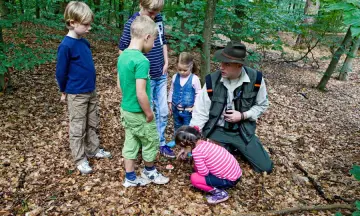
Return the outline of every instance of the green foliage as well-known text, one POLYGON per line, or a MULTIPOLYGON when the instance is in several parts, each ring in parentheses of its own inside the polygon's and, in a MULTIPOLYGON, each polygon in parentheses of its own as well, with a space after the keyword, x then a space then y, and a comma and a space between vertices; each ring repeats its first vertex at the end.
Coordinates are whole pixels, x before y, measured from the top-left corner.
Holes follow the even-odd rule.
POLYGON ((343 23, 347 26, 351 26, 351 29, 352 37, 355 37, 360 35, 360 5, 359 1, 355 0, 343 0, 345 1, 338 2, 331 5, 327 7, 328 12, 329 11, 341 11, 343 14, 343 23))
POLYGON ((181 3, 175 16, 168 18, 167 24, 171 26, 171 30, 167 32, 172 38, 169 40, 171 48, 177 53, 187 50, 193 50, 197 45, 203 41, 202 34, 203 26, 203 22, 205 15, 204 9, 205 9, 205 1, 194 0, 189 4, 185 4, 181 3))
POLYGON ((0 66, 0 74, 4 74, 7 70, 7 68, 13 68, 16 70, 29 70, 39 65, 53 61, 55 58, 55 51, 51 49, 43 48, 31 48, 22 43, 17 45, 13 44, 1 44, 1 48, 4 52, 0 52, 0 60, 2 63, 0 66))
POLYGON ((360 166, 354 165, 353 166, 353 167, 350 171, 351 174, 359 181, 360 181, 360 166))
MULTIPOLYGON (((356 179, 359 181, 360 181, 360 166, 356 165, 353 165, 352 169, 350 170, 350 174, 352 174, 355 178, 356 179)), ((356 201, 355 204, 355 208, 356 206, 357 211, 353 212, 352 215, 353 216, 360 216, 360 201, 356 201)), ((334 215, 337 216, 342 216, 342 214, 338 212, 334 215)))

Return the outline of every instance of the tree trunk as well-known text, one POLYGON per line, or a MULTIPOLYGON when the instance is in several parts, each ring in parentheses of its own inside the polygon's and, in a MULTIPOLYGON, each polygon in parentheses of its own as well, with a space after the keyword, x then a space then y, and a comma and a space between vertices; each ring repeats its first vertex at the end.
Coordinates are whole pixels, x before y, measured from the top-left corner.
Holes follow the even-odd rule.
MULTIPOLYGON (((244 5, 238 3, 240 2, 239 0, 235 0, 234 2, 235 14, 236 15, 238 19, 243 20, 245 17, 245 9, 244 5)), ((241 32, 242 26, 243 28, 242 24, 243 22, 239 21, 241 22, 234 22, 232 26, 233 32, 241 32)), ((232 35, 232 37, 230 39, 233 41, 241 41, 241 39, 240 37, 236 35, 232 35)))
POLYGON ((118 25, 119 28, 122 32, 124 25, 124 13, 123 15, 124 7, 124 0, 119 0, 119 10, 117 10, 121 12, 121 14, 119 14, 119 18, 118 25))
POLYGON ((36 0, 35 4, 36 4, 35 12, 37 20, 38 19, 40 18, 40 5, 38 4, 40 4, 39 0, 36 0))
POLYGON ((325 73, 322 78, 317 87, 320 90, 325 90, 326 85, 332 74, 335 70, 338 63, 343 53, 345 52, 346 48, 350 42, 351 40, 351 27, 349 27, 347 32, 339 48, 338 48, 333 56, 331 61, 325 73))
POLYGON ((360 44, 360 37, 356 37, 358 38, 354 38, 352 47, 346 58, 341 70, 340 69, 339 80, 340 80, 344 81, 348 79, 348 73, 352 71, 352 64, 355 57, 356 59, 357 54, 360 44))
MULTIPOLYGON (((315 17, 318 14, 320 6, 320 0, 315 0, 315 4, 314 4, 313 0, 307 0, 306 3, 304 10, 304 14, 307 16, 311 16, 310 17, 306 17, 303 21, 303 24, 310 25, 314 24, 316 20, 315 17)), ((304 43, 306 38, 304 38, 304 35, 300 34, 299 34, 296 41, 296 46, 299 46, 304 43)))
MULTIPOLYGON (((188 21, 187 19, 182 19, 181 22, 181 26, 182 32, 188 36, 189 34, 189 29, 186 28, 185 25, 188 21)), ((190 4, 191 2, 191 0, 184 0, 184 5, 190 4)), ((190 45, 186 42, 184 42, 184 44, 186 48, 187 51, 189 48, 188 46, 190 45)), ((185 9, 185 12, 190 13, 192 13, 187 9, 185 9)))
POLYGON ((112 6, 112 0, 109 0, 108 15, 107 24, 110 25, 111 21, 111 16, 112 12, 111 14, 112 6))
POLYGON ((213 26, 215 13, 216 4, 216 0, 208 0, 207 3, 204 24, 204 28, 202 36, 204 40, 203 44, 202 45, 201 66, 201 79, 204 84, 205 78, 205 76, 210 73, 210 59, 211 39, 213 26))
POLYGON ((99 0, 93 0, 95 8, 94 12, 97 13, 100 11, 100 5, 101 1, 99 0))
MULTIPOLYGON (((25 0, 19 0, 20 6, 20 10, 21 14, 24 14, 24 5, 23 1, 25 0)), ((14 1, 15 6, 16 5, 16 1, 14 1)), ((16 9, 16 11, 17 11, 17 10, 16 9)))
MULTIPOLYGON (((4 20, 7 16, 8 12, 9 12, 7 6, 6 8, 6 3, 5 5, 6 1, 4 0, 0 0, 0 20, 4 20)), ((0 24, 0 43, 3 43, 4 42, 3 37, 2 27, 0 24)))

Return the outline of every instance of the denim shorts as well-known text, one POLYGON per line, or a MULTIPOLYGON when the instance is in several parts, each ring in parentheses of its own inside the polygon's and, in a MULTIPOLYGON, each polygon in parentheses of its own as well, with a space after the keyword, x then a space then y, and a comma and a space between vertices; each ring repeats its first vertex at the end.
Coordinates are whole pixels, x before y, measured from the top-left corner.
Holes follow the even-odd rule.
POLYGON ((225 179, 221 179, 211 174, 210 174, 205 177, 206 183, 209 186, 215 187, 221 189, 225 189, 233 187, 241 180, 241 177, 236 180, 237 181, 232 181, 225 179))

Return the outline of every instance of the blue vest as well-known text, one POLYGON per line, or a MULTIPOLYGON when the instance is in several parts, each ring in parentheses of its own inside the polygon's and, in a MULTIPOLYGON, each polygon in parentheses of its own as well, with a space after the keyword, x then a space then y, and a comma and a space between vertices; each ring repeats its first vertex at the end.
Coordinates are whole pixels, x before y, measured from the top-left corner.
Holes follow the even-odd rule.
POLYGON ((181 86, 180 83, 180 76, 181 75, 177 74, 175 79, 173 87, 172 104, 176 106, 178 106, 180 105, 185 108, 193 106, 195 101, 195 90, 192 86, 192 81, 193 75, 192 73, 184 86, 181 86))

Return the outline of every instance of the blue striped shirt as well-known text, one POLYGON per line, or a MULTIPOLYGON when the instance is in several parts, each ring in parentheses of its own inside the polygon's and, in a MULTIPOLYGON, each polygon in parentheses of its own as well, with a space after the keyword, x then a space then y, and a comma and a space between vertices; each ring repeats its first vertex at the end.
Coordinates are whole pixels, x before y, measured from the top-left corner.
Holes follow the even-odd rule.
MULTIPOLYGON (((161 76, 163 72, 164 60, 163 45, 167 44, 167 42, 165 38, 165 33, 163 21, 161 14, 157 14, 154 20, 155 24, 156 23, 158 30, 158 36, 154 42, 154 46, 150 52, 146 54, 144 54, 148 59, 150 62, 150 77, 153 78, 157 78, 161 76)), ((122 35, 119 42, 119 49, 123 51, 124 50, 129 46, 131 39, 130 28, 132 23, 137 16, 141 16, 139 12, 137 12, 128 20, 124 26, 123 34, 122 35)))

